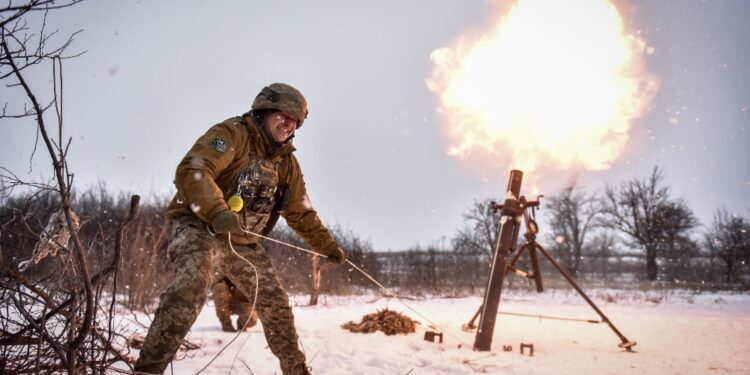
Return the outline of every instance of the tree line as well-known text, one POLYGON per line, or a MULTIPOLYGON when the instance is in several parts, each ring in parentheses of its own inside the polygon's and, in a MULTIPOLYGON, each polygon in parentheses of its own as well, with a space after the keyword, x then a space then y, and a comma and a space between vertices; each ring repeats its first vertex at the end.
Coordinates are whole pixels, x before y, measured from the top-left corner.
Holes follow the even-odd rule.
MULTIPOLYGON (((540 241, 561 264, 575 277, 593 282, 623 283, 659 281, 676 285, 693 286, 709 285, 717 287, 746 289, 750 283, 750 219, 718 208, 710 225, 702 230, 685 200, 673 197, 660 168, 655 168, 649 176, 606 186, 600 194, 577 187, 574 181, 551 197, 543 198, 540 241)), ((332 231, 337 240, 347 250, 349 259, 388 287, 404 293, 474 294, 483 289, 497 240, 499 217, 490 208, 491 199, 477 199, 464 212, 464 226, 448 241, 391 252, 377 252, 369 241, 350 229, 333 225, 332 231)), ((140 214, 131 225, 130 234, 122 251, 119 281, 121 302, 132 308, 149 310, 171 279, 171 266, 165 253, 171 235, 163 216, 167 199, 153 196, 141 203, 140 214)), ((373 283, 348 265, 340 267, 327 267, 309 254, 263 239, 264 246, 273 258, 285 287, 294 293, 311 293, 311 302, 316 302, 320 293, 347 294, 375 288, 373 283)), ((29 259, 44 230, 48 219, 59 208, 59 199, 53 194, 6 195, 0 202, 0 251, 4 268, 17 269, 19 262, 29 259)), ((72 196, 72 204, 80 220, 79 234, 94 270, 101 268, 112 256, 115 238, 109 235, 128 214, 129 199, 127 194, 112 194, 102 185, 72 196)), ((66 262, 63 252, 42 260, 29 269, 29 274, 40 280, 55 273, 66 262)), ((272 238, 304 248, 306 244, 287 226, 280 224, 271 234, 272 238)), ((553 268, 541 261, 543 275, 551 282, 560 279, 553 268)), ((528 259, 522 258, 518 267, 529 269, 528 259)))
MULTIPOLYGON (((575 178, 560 192, 543 199, 542 210, 545 214, 542 222, 544 237, 541 241, 574 277, 586 274, 637 280, 703 283, 721 283, 746 288, 750 282, 750 218, 720 207, 716 210, 712 221, 707 228, 701 228, 692 210, 684 199, 674 197, 665 180, 663 168, 655 167, 647 177, 635 178, 613 185, 606 185, 602 192, 588 191, 577 186, 575 178)), ((466 225, 454 238, 454 251, 481 252, 489 257, 497 240, 498 217, 491 213, 489 199, 475 201, 464 215, 466 225)))

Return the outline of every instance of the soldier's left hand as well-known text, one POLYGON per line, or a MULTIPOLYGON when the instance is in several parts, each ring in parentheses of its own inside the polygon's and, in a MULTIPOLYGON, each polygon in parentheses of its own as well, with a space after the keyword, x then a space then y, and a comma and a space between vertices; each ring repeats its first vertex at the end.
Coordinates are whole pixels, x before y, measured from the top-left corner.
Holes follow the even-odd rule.
POLYGON ((344 250, 340 247, 338 247, 327 256, 328 260, 332 262, 337 264, 341 264, 345 263, 346 259, 346 256, 344 250))

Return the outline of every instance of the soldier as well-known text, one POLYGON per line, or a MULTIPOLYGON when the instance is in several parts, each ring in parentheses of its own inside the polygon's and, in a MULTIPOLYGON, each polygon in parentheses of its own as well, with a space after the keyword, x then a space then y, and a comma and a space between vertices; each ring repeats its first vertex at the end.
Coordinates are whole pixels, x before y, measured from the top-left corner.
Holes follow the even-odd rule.
POLYGON ((216 314, 219 319, 223 331, 228 332, 234 332, 239 330, 248 331, 257 324, 258 317, 256 311, 253 310, 252 303, 248 298, 231 283, 228 278, 224 277, 212 286, 212 292, 216 314), (237 328, 234 327, 231 318, 231 314, 237 314, 237 328))
POLYGON ((275 83, 262 89, 255 99, 249 112, 239 117, 231 118, 210 128, 191 148, 178 166, 175 177, 177 191, 167 210, 167 217, 173 220, 172 239, 167 252, 175 267, 175 277, 170 287, 160 296, 160 303, 135 366, 136 372, 162 374, 198 315, 207 298, 207 290, 216 280, 215 266, 251 300, 256 299, 256 308, 270 349, 278 357, 282 371, 286 375, 309 374, 304 353, 300 350, 292 310, 286 293, 281 286, 269 256, 253 233, 267 232, 280 214, 314 251, 339 264, 345 262, 345 254, 320 219, 309 200, 298 161, 293 154, 292 138, 307 116, 307 101, 298 90, 287 84, 275 83), (256 275, 259 282, 256 295, 256 275))

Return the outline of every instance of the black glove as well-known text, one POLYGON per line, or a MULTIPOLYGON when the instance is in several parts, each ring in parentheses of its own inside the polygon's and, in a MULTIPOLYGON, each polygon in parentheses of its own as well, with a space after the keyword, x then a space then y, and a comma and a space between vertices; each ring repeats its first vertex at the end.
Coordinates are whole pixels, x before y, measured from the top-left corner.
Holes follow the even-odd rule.
POLYGON ((334 250, 327 256, 328 260, 332 262, 337 264, 341 264, 345 263, 346 259, 346 256, 344 250, 340 247, 338 247, 334 250))
POLYGON ((240 223, 239 218, 237 214, 229 210, 225 210, 216 214, 211 220, 211 225, 213 229, 216 233, 226 233, 230 232, 235 233, 242 233, 242 227, 240 223))

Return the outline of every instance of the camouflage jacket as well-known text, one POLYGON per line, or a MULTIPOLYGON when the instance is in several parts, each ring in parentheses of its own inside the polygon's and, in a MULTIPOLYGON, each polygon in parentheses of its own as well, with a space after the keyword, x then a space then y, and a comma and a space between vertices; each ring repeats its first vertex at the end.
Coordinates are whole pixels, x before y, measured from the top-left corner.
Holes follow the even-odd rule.
MULTIPOLYGON (((229 209, 227 199, 236 192, 240 174, 251 164, 262 158, 278 167, 278 186, 288 186, 287 204, 281 215, 287 222, 316 252, 327 255, 334 251, 338 246, 330 232, 324 225, 310 203, 299 164, 292 152, 296 150, 290 142, 279 147, 270 155, 266 155, 266 142, 259 125, 250 115, 231 118, 210 128, 204 135, 200 137, 178 165, 174 181, 177 191, 167 210, 168 219, 183 215, 193 215, 207 223, 218 213, 229 209)), ((248 234, 241 236, 232 235, 232 243, 247 244, 258 242, 258 237, 248 234)))

